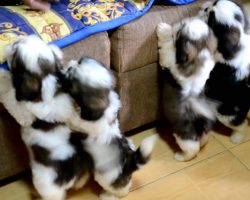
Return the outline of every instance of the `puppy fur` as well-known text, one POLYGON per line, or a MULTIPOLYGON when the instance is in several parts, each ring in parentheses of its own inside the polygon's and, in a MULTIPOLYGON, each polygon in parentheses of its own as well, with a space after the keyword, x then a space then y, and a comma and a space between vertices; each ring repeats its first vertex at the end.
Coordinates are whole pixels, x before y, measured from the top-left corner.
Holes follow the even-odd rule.
POLYGON ((224 0, 218 0, 213 3, 208 16, 208 23, 218 40, 218 51, 222 54, 223 60, 216 63, 216 65, 206 85, 206 96, 215 101, 219 102, 217 110, 217 119, 225 125, 233 129, 233 133, 231 137, 232 142, 237 143, 241 142, 244 138, 244 134, 246 131, 247 122, 246 118, 250 107, 250 89, 249 85, 250 69, 250 59, 249 55, 250 49, 250 36, 248 32, 249 26, 245 13, 241 6, 234 1, 224 0))
POLYGON ((82 140, 83 149, 90 155, 93 166, 92 170, 95 179, 102 187, 104 191, 100 196, 100 199, 116 199, 124 196, 128 194, 131 183, 131 177, 133 172, 148 161, 154 145, 156 138, 155 136, 147 138, 143 140, 140 147, 136 150, 130 140, 124 137, 120 131, 117 116, 118 109, 120 108, 120 102, 118 96, 113 90, 114 84, 114 78, 110 71, 96 61, 90 58, 82 58, 77 62, 73 60, 65 73, 61 74, 61 78, 65 91, 72 95, 80 108, 81 118, 85 120, 98 121, 100 117, 104 117, 109 118, 110 126, 109 131, 92 138, 93 133, 84 140, 82 140))
MULTIPOLYGON (((65 200, 66 190, 74 186, 80 180, 87 180, 88 170, 92 162, 86 162, 84 157, 88 156, 81 147, 79 140, 67 125, 67 117, 70 117, 74 111, 73 103, 68 95, 60 92, 60 86, 55 75, 56 71, 60 68, 60 62, 61 56, 58 51, 54 51, 51 47, 47 45, 36 36, 21 37, 11 46, 7 47, 6 52, 8 63, 11 68, 12 81, 14 86, 16 99, 22 103, 35 118, 31 126, 22 127, 22 138, 28 148, 30 155, 30 162, 32 173, 33 183, 38 192, 44 200, 65 200)), ((85 135, 81 134, 82 138, 85 135)))
MULTIPOLYGON (((214 66, 213 56, 216 49, 216 40, 212 32, 206 24, 202 20, 195 18, 183 22, 175 36, 176 39, 175 44, 175 64, 162 71, 163 84, 162 99, 163 112, 166 119, 171 125, 177 142, 182 151, 175 154, 175 159, 179 161, 186 161, 191 159, 197 155, 200 149, 208 140, 207 134, 215 120, 212 103, 206 99, 203 95, 205 84, 214 66)), ((160 38, 164 33, 164 29, 158 29, 158 37, 160 38)), ((160 58, 168 56, 160 51, 160 58)))

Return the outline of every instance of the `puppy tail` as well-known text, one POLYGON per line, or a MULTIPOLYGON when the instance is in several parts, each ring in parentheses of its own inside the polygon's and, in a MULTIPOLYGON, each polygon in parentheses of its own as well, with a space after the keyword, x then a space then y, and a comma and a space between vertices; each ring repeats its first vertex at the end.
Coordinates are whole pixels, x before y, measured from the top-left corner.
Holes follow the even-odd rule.
POLYGON ((149 160, 154 147, 156 142, 158 139, 158 135, 152 135, 142 140, 141 144, 138 149, 137 149, 135 153, 136 159, 136 164, 138 168, 143 165, 147 163, 149 160))

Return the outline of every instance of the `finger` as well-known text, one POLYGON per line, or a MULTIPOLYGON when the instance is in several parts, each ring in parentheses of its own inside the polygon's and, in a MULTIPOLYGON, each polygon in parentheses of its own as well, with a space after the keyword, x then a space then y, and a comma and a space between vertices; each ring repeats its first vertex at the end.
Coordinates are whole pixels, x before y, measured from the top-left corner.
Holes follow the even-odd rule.
POLYGON ((33 9, 40 10, 46 10, 50 9, 50 3, 39 0, 24 0, 24 3, 29 6, 33 9))

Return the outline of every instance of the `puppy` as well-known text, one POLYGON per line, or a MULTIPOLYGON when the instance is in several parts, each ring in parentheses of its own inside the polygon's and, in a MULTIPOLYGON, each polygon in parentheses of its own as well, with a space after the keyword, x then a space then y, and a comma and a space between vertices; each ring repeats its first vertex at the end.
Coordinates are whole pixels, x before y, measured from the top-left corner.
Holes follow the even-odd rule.
MULTIPOLYGON (((163 66, 166 68, 162 72, 163 83, 162 100, 162 106, 165 118, 170 124, 173 130, 176 141, 182 151, 175 154, 174 158, 179 161, 186 161, 195 157, 198 153, 201 147, 205 145, 208 139, 208 132, 211 128, 215 120, 213 109, 214 105, 203 95, 205 85, 210 73, 213 69, 215 63, 213 58, 217 45, 216 47, 217 42, 212 32, 205 22, 197 18, 185 20, 179 27, 178 32, 174 34, 175 41, 174 45, 175 63, 168 66, 163 66)), ((158 38, 163 42, 164 42, 165 32, 169 30, 169 25, 159 23, 157 31, 158 38)), ((164 47, 164 43, 160 47, 159 54, 160 60, 168 56, 166 51, 160 51, 164 47)))
POLYGON ((90 58, 84 58, 78 61, 72 61, 68 69, 61 77, 63 83, 63 87, 68 93, 72 95, 79 107, 81 118, 85 120, 97 121, 101 118, 105 118, 109 119, 110 127, 108 132, 93 137, 94 133, 89 135, 86 139, 82 140, 83 149, 90 155, 91 162, 93 162, 93 166, 92 170, 95 179, 103 189, 104 193, 100 195, 100 200, 116 199, 127 195, 131 184, 131 177, 133 172, 148 161, 157 137, 156 136, 152 136, 143 140, 139 148, 135 150, 132 142, 122 135, 121 130, 120 132, 117 116, 118 109, 120 108, 120 102, 118 96, 113 89, 114 85, 114 78, 111 72, 98 62, 90 58))
POLYGON ((222 56, 222 60, 218 61, 206 85, 206 91, 205 93, 208 98, 219 103, 216 112, 217 119, 225 125, 233 129, 233 133, 230 140, 234 143, 239 143, 243 140, 247 125, 247 116, 250 106, 250 89, 249 85, 250 77, 250 59, 249 55, 250 51, 250 34, 248 33, 249 25, 244 11, 241 6, 234 1, 224 0, 219 0, 214 2, 208 14, 208 23, 218 40, 218 51, 222 56))
POLYGON ((89 154, 84 151, 80 140, 92 131, 106 133, 106 130, 109 125, 106 119, 101 121, 97 125, 92 122, 81 120, 79 115, 76 110, 71 96, 63 91, 58 76, 61 66, 60 62, 61 56, 60 50, 53 46, 46 45, 42 40, 35 36, 30 36, 19 38, 13 45, 6 47, 5 52, 6 57, 11 70, 12 81, 15 92, 16 101, 20 102, 20 106, 25 106, 25 110, 35 117, 31 125, 22 128, 22 137, 29 151, 33 182, 35 187, 43 200, 65 200, 66 190, 74 186, 79 187, 83 185, 87 179, 89 170, 92 164, 88 158, 89 154), (77 133, 72 131, 67 124, 75 124, 71 121, 77 121, 80 130, 84 130, 84 133, 77 133))

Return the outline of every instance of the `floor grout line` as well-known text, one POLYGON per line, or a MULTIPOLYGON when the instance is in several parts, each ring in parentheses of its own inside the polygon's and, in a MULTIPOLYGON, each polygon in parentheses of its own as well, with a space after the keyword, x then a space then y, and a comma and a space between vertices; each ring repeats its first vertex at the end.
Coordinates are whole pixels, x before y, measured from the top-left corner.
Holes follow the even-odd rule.
MULTIPOLYGON (((136 188, 132 190, 131 191, 131 192, 142 188, 143 187, 150 185, 156 182, 168 177, 169 176, 176 174, 182 171, 183 171, 183 170, 196 165, 201 163, 207 160, 217 156, 226 152, 230 150, 226 149, 222 151, 208 157, 190 165, 186 167, 182 168, 178 170, 162 176, 158 178, 151 182, 149 182, 140 186, 139 186, 136 188)), ((177 160, 176 162, 178 162, 177 160)))
POLYGON ((240 162, 249 172, 250 170, 250 169, 244 162, 239 159, 241 158, 239 158, 229 149, 230 154, 240 162))
POLYGON ((232 147, 228 147, 223 144, 224 143, 219 140, 213 135, 213 136, 217 142, 219 142, 222 146, 226 148, 229 153, 235 158, 249 171, 250 171, 250 168, 242 161, 231 151, 233 149, 240 146, 242 144, 246 143, 250 141, 250 139, 234 146, 232 147))

